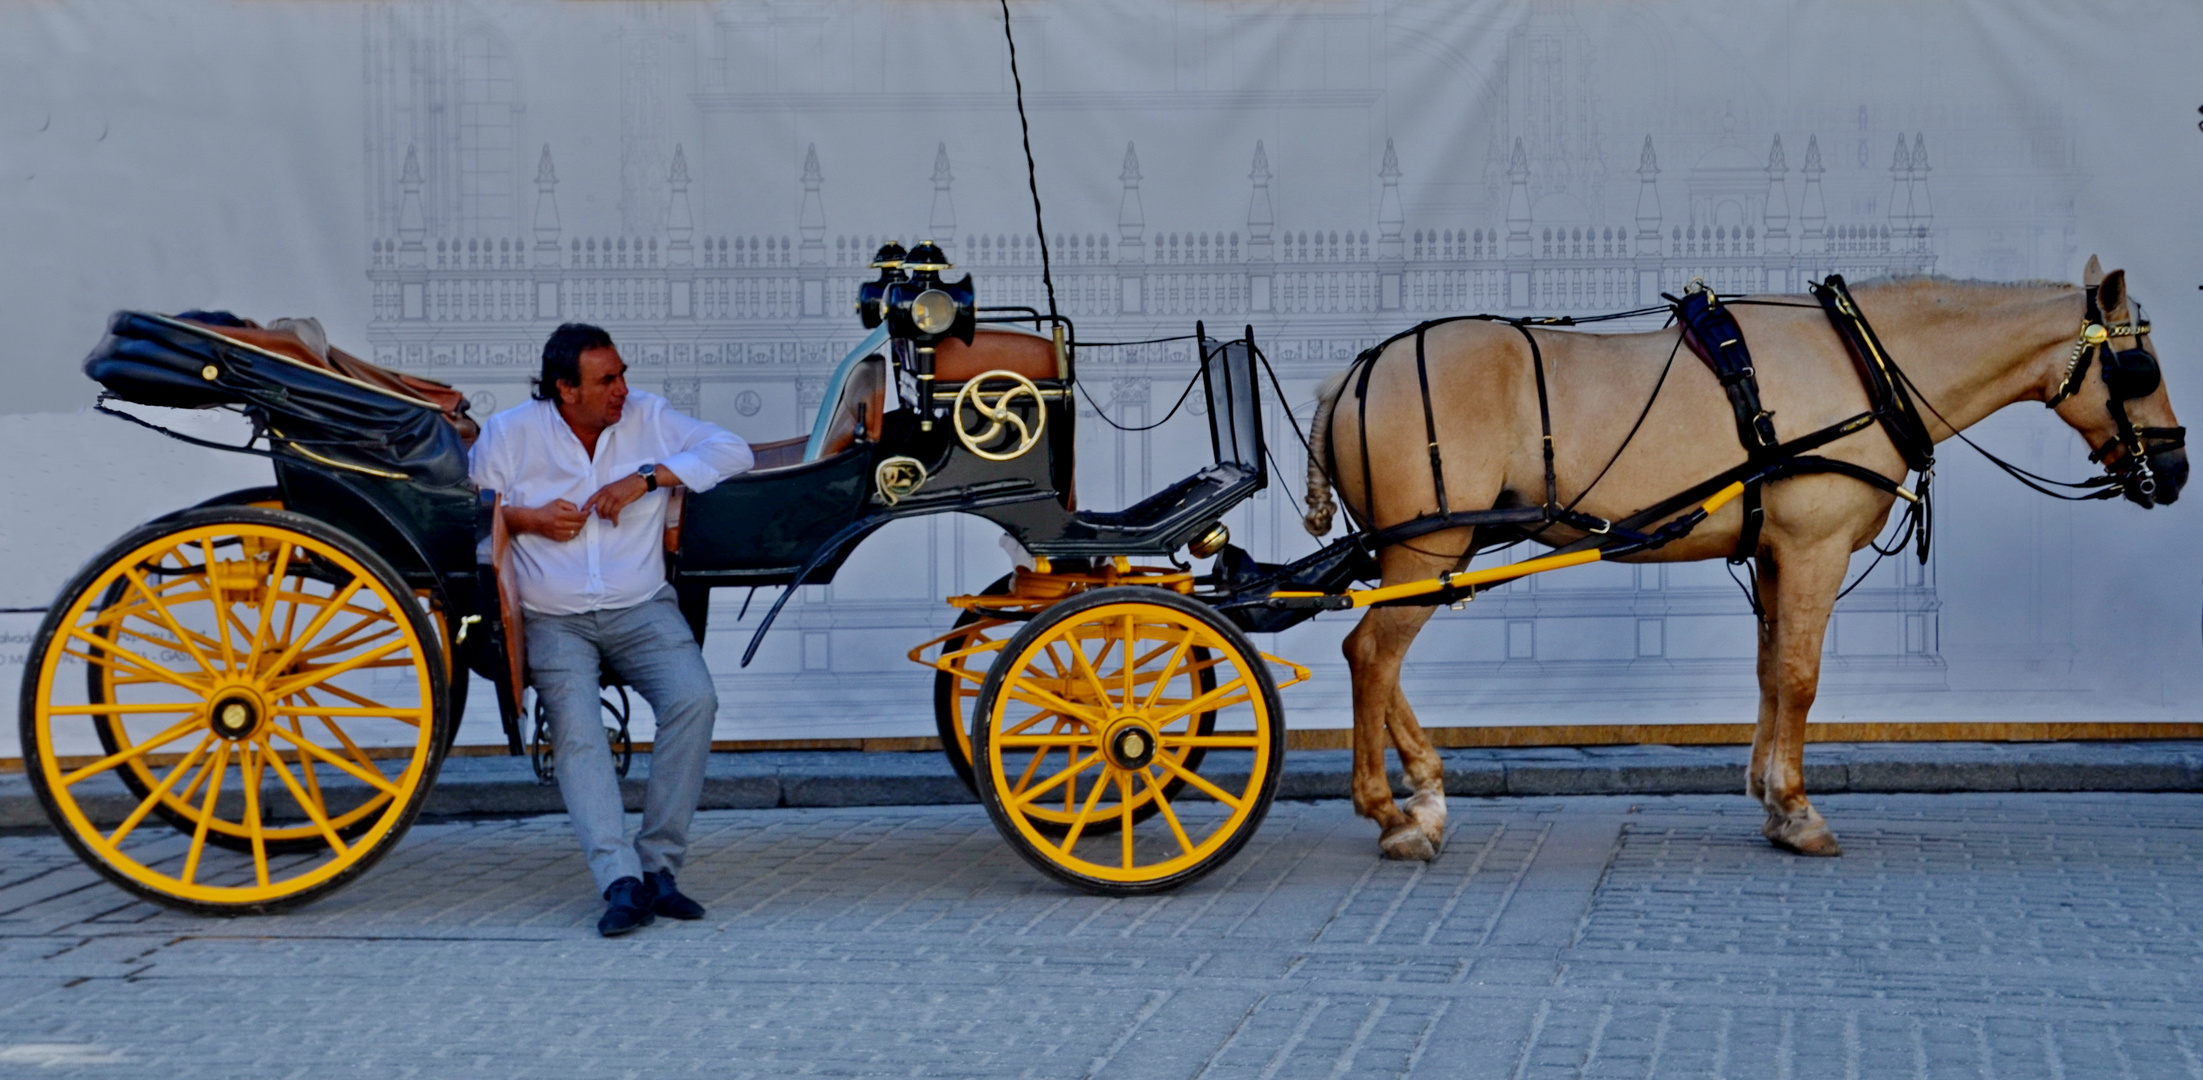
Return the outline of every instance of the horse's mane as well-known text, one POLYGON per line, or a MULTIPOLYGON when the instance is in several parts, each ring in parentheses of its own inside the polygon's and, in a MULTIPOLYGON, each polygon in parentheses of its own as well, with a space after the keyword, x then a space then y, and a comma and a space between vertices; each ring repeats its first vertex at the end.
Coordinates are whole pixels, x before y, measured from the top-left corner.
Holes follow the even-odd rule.
POLYGON ((2072 283, 2048 279, 1992 280, 1968 278, 1953 278, 1936 275, 1917 274, 1880 275, 1853 283, 1854 288, 1918 288, 1936 286, 2010 291, 2050 289, 2055 290, 2070 290, 2080 288, 2072 283))

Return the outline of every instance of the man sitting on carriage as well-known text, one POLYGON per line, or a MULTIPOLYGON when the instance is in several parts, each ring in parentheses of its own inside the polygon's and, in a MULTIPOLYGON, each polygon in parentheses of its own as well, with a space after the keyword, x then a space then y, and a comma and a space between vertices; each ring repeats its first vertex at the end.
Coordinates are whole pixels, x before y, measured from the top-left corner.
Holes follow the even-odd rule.
POLYGON ((753 467, 752 449, 734 433, 682 414, 660 396, 628 389, 625 365, 607 332, 593 325, 560 325, 545 345, 534 399, 489 418, 470 455, 473 481, 505 495, 504 522, 512 537, 510 569, 524 616, 526 668, 552 725, 561 794, 607 909, 597 928, 607 937, 633 931, 660 914, 683 919, 701 918, 703 907, 677 890, 674 877, 685 857, 688 825, 699 801, 717 708, 716 689, 665 575, 661 542, 668 510, 667 489, 679 485, 700 492, 753 467), (599 719, 600 672, 634 685, 655 711, 656 731, 640 834, 628 841, 620 785, 599 719))

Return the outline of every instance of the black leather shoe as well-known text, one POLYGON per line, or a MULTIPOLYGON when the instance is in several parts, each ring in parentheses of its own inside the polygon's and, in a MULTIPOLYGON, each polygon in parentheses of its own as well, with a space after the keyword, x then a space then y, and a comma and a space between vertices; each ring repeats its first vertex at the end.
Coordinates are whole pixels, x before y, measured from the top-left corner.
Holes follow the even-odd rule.
POLYGON ((599 934, 608 937, 620 936, 652 923, 655 917, 652 911, 652 894, 643 881, 634 877, 621 877, 606 889, 604 896, 610 905, 598 923, 599 934))
POLYGON ((677 891, 674 875, 670 871, 645 872, 643 882, 651 898, 651 910, 656 914, 679 920, 695 920, 703 918, 706 913, 702 905, 677 891))

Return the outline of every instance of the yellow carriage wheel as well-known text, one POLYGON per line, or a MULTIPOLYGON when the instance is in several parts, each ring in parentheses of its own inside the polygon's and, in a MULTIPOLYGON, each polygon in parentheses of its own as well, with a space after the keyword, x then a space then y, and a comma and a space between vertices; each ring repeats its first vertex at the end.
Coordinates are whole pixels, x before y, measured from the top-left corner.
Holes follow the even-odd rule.
POLYGON ((1143 586, 1096 589, 1052 606, 1032 619, 1003 648, 974 702, 973 751, 982 802, 1012 847, 1041 871, 1088 892, 1118 896, 1166 891, 1197 879, 1232 858, 1258 827, 1275 793, 1284 751, 1284 719, 1268 664, 1239 630, 1202 603, 1170 591, 1143 586))
POLYGON ((343 884, 392 848, 413 820, 440 763, 451 722, 444 649, 421 602, 386 561, 347 535, 312 519, 276 510, 239 506, 191 510, 142 526, 80 571, 49 612, 27 661, 19 718, 27 772, 57 830, 87 862, 131 893, 175 907, 217 914, 268 911, 305 902, 343 884))

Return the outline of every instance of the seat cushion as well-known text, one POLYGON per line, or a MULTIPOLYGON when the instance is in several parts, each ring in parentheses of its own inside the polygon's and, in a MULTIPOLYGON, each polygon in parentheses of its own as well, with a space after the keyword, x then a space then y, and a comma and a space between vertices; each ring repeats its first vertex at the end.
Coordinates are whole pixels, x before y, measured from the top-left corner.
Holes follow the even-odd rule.
POLYGON ((935 381, 946 384, 964 382, 991 370, 1008 370, 1033 380, 1053 380, 1059 376, 1055 347, 1051 338, 1031 332, 1003 326, 980 327, 969 347, 956 339, 943 340, 935 349, 935 381))

